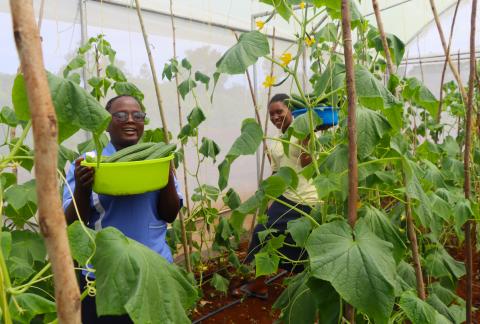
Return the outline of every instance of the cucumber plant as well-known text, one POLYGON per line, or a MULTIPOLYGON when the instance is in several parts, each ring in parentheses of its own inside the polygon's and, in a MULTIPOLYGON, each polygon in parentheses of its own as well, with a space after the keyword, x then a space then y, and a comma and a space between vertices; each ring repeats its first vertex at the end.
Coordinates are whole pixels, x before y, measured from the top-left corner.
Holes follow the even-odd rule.
MULTIPOLYGON (((287 323, 337 322, 346 317, 343 305, 347 303, 355 307, 354 320, 381 323, 410 321, 414 323, 461 322, 465 321, 465 301, 456 294, 456 286, 465 273, 464 263, 454 259, 449 253, 461 247, 464 237, 462 229, 465 223, 479 218, 478 165, 469 165, 474 193, 468 200, 463 195, 463 166, 461 150, 464 144, 463 130, 465 105, 454 85, 446 85, 447 95, 444 105, 445 123, 437 120, 439 101, 419 79, 390 75, 388 83, 384 83, 386 66, 385 53, 378 30, 367 22, 358 11, 355 1, 351 1, 352 31, 359 37, 353 46, 355 63, 354 67, 357 113, 356 140, 358 144, 358 220, 352 228, 347 223, 348 174, 349 170, 347 125, 346 70, 344 59, 334 52, 342 45, 339 29, 341 14, 340 1, 305 1, 298 12, 293 10, 294 1, 261 1, 272 6, 276 14, 298 26, 297 42, 292 61, 287 63, 280 57, 270 57, 268 38, 259 31, 243 33, 236 44, 226 52, 217 64, 217 73, 240 74, 262 57, 280 67, 282 82, 291 82, 292 94, 299 94, 308 112, 297 118, 281 138, 271 139, 282 142, 286 155, 296 139, 315 138, 306 150, 314 159, 299 175, 289 167, 262 181, 256 193, 233 210, 229 223, 240 231, 246 216, 262 209, 271 201, 283 203, 278 198, 287 188, 295 192, 298 177, 306 177, 316 187, 319 200, 310 213, 302 213, 302 218, 288 223, 288 229, 297 246, 305 248, 309 256, 305 271, 293 278, 274 306, 281 310, 281 320, 287 323), (316 104, 301 85, 298 75, 299 60, 304 49, 310 54, 311 71, 310 86, 315 99, 327 99, 329 104, 340 108, 341 124, 332 131, 313 134, 319 122, 312 111, 316 104), (316 17, 326 13, 331 21, 317 32, 316 17), (416 232, 417 246, 413 242, 409 230, 416 232), (441 291, 449 293, 450 298, 443 298, 441 291), (407 226, 409 216, 413 226, 407 226)), ((222 190, 227 187, 230 168, 238 155, 254 154, 265 136, 257 122, 245 120, 242 126, 242 133, 219 166, 219 186, 222 190)), ((284 243, 281 236, 274 236, 255 257, 256 275, 274 274, 283 255, 277 251, 284 243)), ((402 61, 405 46, 396 36, 387 34, 388 49, 396 66, 402 61)), ((478 138, 474 138, 472 153, 478 155, 478 138)))

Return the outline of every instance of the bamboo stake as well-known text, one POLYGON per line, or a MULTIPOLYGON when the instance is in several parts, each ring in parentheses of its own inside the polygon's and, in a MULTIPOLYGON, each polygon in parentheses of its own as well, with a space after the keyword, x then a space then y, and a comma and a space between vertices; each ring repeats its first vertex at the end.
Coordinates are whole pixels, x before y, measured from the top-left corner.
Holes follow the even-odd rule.
MULTIPOLYGON (((437 113, 436 120, 437 123, 440 123, 443 101, 443 87, 446 71, 448 60, 447 55, 451 54, 450 53, 450 50, 453 37, 454 28, 456 20, 458 10, 460 2, 460 0, 458 0, 456 5, 455 8, 451 26, 450 31, 449 40, 447 48, 447 53, 443 67, 442 72, 440 86, 440 95, 438 111, 437 113)), ((436 142, 438 139, 438 133, 435 139, 436 142)))
POLYGON ((467 95, 464 87, 459 73, 457 69, 453 63, 449 54, 443 31, 434 1, 435 0, 429 0, 434 18, 441 41, 445 54, 447 60, 451 70, 454 75, 461 93, 464 103, 468 102, 467 101, 467 95))
MULTIPOLYGON (((263 146, 261 164, 259 180, 261 181, 263 180, 265 164, 265 157, 267 156, 270 162, 271 158, 268 149, 264 144, 263 146)), ((260 211, 261 210, 257 210, 257 212, 253 215, 249 231, 250 240, 252 239, 255 226, 256 220, 260 211)), ((267 134, 269 118, 269 113, 267 108, 265 116, 264 129, 263 131, 265 135, 267 134)), ((275 27, 273 27, 272 38, 272 58, 275 54, 275 27)), ((269 87, 268 91, 267 100, 267 105, 269 104, 271 96, 272 87, 269 87)), ((273 61, 271 61, 270 75, 273 75, 275 65, 273 61)))
POLYGON ((155 89, 157 102, 159 109, 164 133, 165 141, 168 145, 169 141, 169 134, 162 101, 161 96, 160 88, 153 59, 148 39, 148 35, 145 28, 142 13, 141 14, 140 0, 135 0, 136 5, 136 9, 142 31, 144 41, 148 57, 155 89))
POLYGON ((75 275, 67 237, 65 217, 62 210, 57 178, 57 121, 50 94, 44 67, 40 38, 34 15, 32 0, 10 0, 14 36, 25 80, 29 105, 31 111, 35 152, 35 176, 37 185, 39 224, 41 232, 44 238, 54 277, 55 296, 59 323, 80 323, 80 294, 75 275))
MULTIPOLYGON (((358 184, 358 171, 357 154, 356 131, 356 97, 353 52, 352 48, 351 21, 349 7, 349 0, 342 0, 341 6, 342 22, 342 34, 344 46, 344 51, 346 71, 346 78, 348 109, 347 117, 348 131, 348 147, 349 151, 348 155, 349 173, 348 171, 349 181, 348 210, 348 221, 351 227, 354 228, 357 218, 358 184)), ((355 310, 351 305, 347 305, 346 310, 347 319, 351 324, 355 324, 355 310)))
POLYGON ((376 19, 377 24, 379 31, 382 44, 384 49, 386 61, 387 62, 388 76, 388 80, 389 76, 395 73, 394 67, 390 53, 388 44, 384 29, 382 20, 377 0, 372 0, 372 3, 376 19))
MULTIPOLYGON (((465 198, 469 201, 471 194, 471 184, 470 163, 472 131, 473 98, 474 94, 474 84, 476 73, 475 50, 476 17, 477 5, 477 0, 472 0, 471 21, 470 46, 470 71, 468 87, 467 106, 465 125, 466 133, 465 140, 464 163, 464 190, 465 198)), ((472 290, 473 282, 472 237, 475 237, 475 224, 470 220, 468 220, 465 226, 465 247, 467 279, 466 314, 466 323, 468 324, 472 323, 473 319, 472 309, 473 295, 472 290)))
POLYGON ((356 98, 355 81, 353 60, 352 43, 350 16, 348 0, 342 0, 342 33, 344 45, 344 51, 346 70, 346 79, 348 103, 348 129, 349 151, 349 186, 348 209, 348 221, 352 227, 354 226, 357 218, 358 182, 357 150, 356 135, 356 98))
MULTIPOLYGON (((407 232, 408 238, 410 242, 410 246, 412 253, 412 258, 414 265, 416 279, 417 291, 418 297, 423 300, 426 299, 424 279, 422 270, 421 265, 420 256, 418 250, 418 243, 414 225, 411 207, 411 201, 409 196, 405 194, 405 201, 406 199, 405 207, 405 211, 407 227, 407 232)), ((405 175, 403 175, 404 179, 404 184, 406 188, 406 184, 405 175)))
MULTIPOLYGON (((181 211, 179 214, 179 220, 181 228, 182 243, 184 252, 185 260, 186 267, 188 272, 191 272, 190 256, 188 247, 187 238, 184 220, 183 214, 181 211)), ((183 171, 184 175, 185 197, 186 204, 187 210, 187 218, 191 217, 190 216, 190 207, 188 186, 187 175, 186 158, 185 147, 182 141, 181 144, 181 148, 183 152, 183 171)), ((176 49, 176 30, 174 20, 173 9, 173 5, 172 0, 170 0, 170 13, 172 29, 173 47, 173 54, 175 59, 177 58, 176 49)), ((177 75, 175 78, 177 98, 178 109, 179 125, 181 130, 183 127, 183 120, 181 104, 180 96, 178 88, 179 84, 177 75)))
MULTIPOLYGON (((417 288, 418 296, 424 301, 426 297, 425 292, 425 287, 418 248, 418 243, 415 231, 411 208, 411 201, 409 196, 405 194, 405 210, 407 225, 407 232, 410 244, 416 277, 417 288)), ((383 28, 380 11, 379 10, 377 0, 372 0, 373 5, 381 38, 385 53, 389 52, 388 45, 383 28)), ((388 72, 391 74, 395 73, 391 57, 388 53, 386 56, 388 72)), ((414 133, 416 134, 416 116, 414 116, 414 133)), ((416 148, 416 136, 413 141, 414 151, 416 148)), ((404 181, 406 186, 405 174, 404 177, 404 181)))

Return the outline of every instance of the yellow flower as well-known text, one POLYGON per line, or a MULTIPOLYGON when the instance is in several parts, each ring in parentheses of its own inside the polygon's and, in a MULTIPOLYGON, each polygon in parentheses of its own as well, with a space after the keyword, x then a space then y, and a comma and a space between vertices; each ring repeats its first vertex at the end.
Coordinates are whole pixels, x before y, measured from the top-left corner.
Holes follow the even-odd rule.
POLYGON ((362 202, 361 201, 357 201, 356 206, 357 209, 360 209, 362 206, 362 202))
POLYGON ((265 23, 264 21, 257 21, 255 22, 258 29, 260 30, 264 27, 265 23))
POLYGON ((292 59, 292 54, 288 52, 286 52, 281 55, 280 59, 282 62, 281 66, 282 65, 284 67, 288 65, 292 59))
POLYGON ((305 42, 308 47, 311 47, 315 42, 315 40, 313 36, 306 36, 305 38, 305 42))
POLYGON ((268 88, 274 85, 275 83, 276 77, 271 75, 267 75, 264 82, 262 83, 265 88, 268 88))
POLYGON ((302 1, 300 4, 300 8, 303 9, 305 8, 305 2, 302 1))

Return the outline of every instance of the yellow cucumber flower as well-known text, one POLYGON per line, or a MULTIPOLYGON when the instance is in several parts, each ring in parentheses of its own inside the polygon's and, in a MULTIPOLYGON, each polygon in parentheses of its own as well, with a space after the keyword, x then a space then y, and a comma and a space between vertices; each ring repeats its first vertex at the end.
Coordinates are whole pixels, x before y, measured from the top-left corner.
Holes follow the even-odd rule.
POLYGON ((264 27, 265 23, 264 21, 258 20, 260 21, 256 21, 255 23, 258 29, 260 30, 264 27))
POLYGON ((302 1, 300 4, 300 8, 303 9, 305 8, 305 2, 302 1))
POLYGON ((305 38, 305 42, 308 47, 311 47, 315 42, 315 40, 313 36, 306 36, 305 38))
POLYGON ((280 59, 282 62, 281 66, 285 67, 291 62, 292 58, 292 54, 288 52, 284 52, 280 57, 280 59))
POLYGON ((267 75, 264 82, 262 83, 265 88, 267 88, 272 87, 275 83, 276 77, 271 75, 267 75))

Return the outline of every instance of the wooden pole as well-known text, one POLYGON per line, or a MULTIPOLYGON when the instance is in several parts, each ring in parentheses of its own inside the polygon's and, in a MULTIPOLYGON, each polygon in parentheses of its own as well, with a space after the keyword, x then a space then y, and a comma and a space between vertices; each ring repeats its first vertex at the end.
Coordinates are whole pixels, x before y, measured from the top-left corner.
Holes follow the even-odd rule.
MULTIPOLYGON (((346 71, 347 100, 348 104, 347 122, 348 128, 348 155, 349 163, 348 161, 349 170, 348 174, 349 178, 348 211, 348 221, 351 227, 354 228, 357 218, 358 184, 358 171, 357 154, 356 131, 356 97, 353 52, 352 47, 351 20, 349 8, 349 0, 342 0, 341 6, 342 22, 342 33, 346 71)), ((346 315, 347 319, 351 324, 355 324, 355 310, 351 305, 347 305, 346 310, 346 315)))
POLYGON ((137 14, 138 16, 147 53, 155 89, 157 102, 159 108, 164 134, 166 144, 169 143, 169 134, 162 101, 161 96, 160 88, 153 59, 150 48, 150 45, 148 39, 148 35, 145 28, 139 0, 135 0, 137 14))
MULTIPOLYGON (((473 102, 474 98, 474 85, 476 73, 475 48, 476 20, 477 0, 472 0, 471 21, 470 46, 470 71, 468 87, 467 104, 465 127, 466 134, 465 137, 464 164, 464 194, 466 199, 469 200, 471 195, 471 180, 470 167, 471 151, 472 129, 473 102)), ((466 323, 469 324, 473 322, 473 315, 472 311, 473 299, 473 294, 472 290, 473 284, 473 258, 472 253, 473 247, 472 236, 475 237, 475 223, 469 219, 465 226, 465 249, 467 278, 466 305, 466 323)))
MULTIPOLYGON (((406 202, 405 205, 405 211, 407 227, 407 232, 408 238, 410 242, 410 246, 412 253, 412 260, 413 260, 416 279, 417 291, 418 297, 423 300, 427 299, 426 298, 424 281, 419 252, 418 251, 418 243, 414 225, 411 207, 411 201, 409 196, 405 195, 406 202)), ((406 187, 405 175, 403 175, 404 179, 404 186, 406 187)))
POLYGON ((464 103, 467 103, 467 95, 464 87, 459 73, 452 61, 448 50, 447 45, 443 31, 438 14, 436 8, 434 0, 429 0, 432 11, 438 32, 441 40, 442 46, 444 50, 445 55, 451 70, 456 80, 462 96, 464 103))
POLYGON ((80 323, 80 294, 74 270, 67 237, 65 217, 62 210, 57 177, 57 120, 51 98, 43 61, 40 38, 34 15, 32 0, 10 0, 14 36, 25 81, 32 120, 35 155, 35 168, 36 188, 38 199, 38 209, 40 230, 44 238, 54 277, 55 296, 59 323, 80 323))
MULTIPOLYGON (((455 7, 454 14, 450 30, 449 40, 447 48, 447 53, 448 53, 445 57, 444 65, 442 71, 440 86, 440 95, 438 111, 437 113, 436 120, 437 123, 440 123, 443 101, 443 86, 446 72, 446 68, 448 63, 448 59, 447 57, 450 53, 451 44, 453 37, 454 28, 458 10, 460 2, 460 0, 457 0, 457 3, 455 7)), ((438 138, 438 134, 435 139, 437 142, 438 138)))
MULTIPOLYGON (((185 260, 186 267, 188 272, 192 272, 191 266, 185 224, 184 220, 184 216, 181 211, 179 214, 179 220, 181 228, 182 243, 184 252, 185 260)), ((187 211, 187 217, 191 216, 190 215, 190 206, 188 186, 187 175, 186 158, 185 147, 182 141, 181 144, 181 148, 183 152, 183 166, 185 194, 185 199, 187 211)), ((176 30, 174 21, 173 8, 173 2, 174 1, 170 0, 170 13, 172 29, 173 47, 173 54, 175 59, 177 58, 176 49, 176 30)), ((180 96, 178 88, 179 85, 178 76, 175 77, 178 109, 179 125, 181 130, 183 127, 183 120, 181 104, 180 96)))
MULTIPOLYGON (((263 179, 265 167, 265 158, 268 157, 269 161, 271 160, 270 155, 268 151, 268 146, 267 148, 264 144, 262 152, 261 165, 259 179, 260 183, 263 179)), ((260 211, 261 210, 257 210, 257 212, 253 215, 252 220, 250 225, 249 234, 250 240, 252 239, 255 226, 256 220, 260 211)), ((263 131, 265 135, 267 134, 269 118, 269 113, 267 108, 265 116, 264 127, 263 131)), ((272 38, 272 58, 275 54, 275 27, 273 27, 272 38)), ((269 104, 271 96, 272 87, 269 87, 268 91, 267 100, 267 105, 269 104)), ((275 65, 273 61, 271 61, 270 75, 273 75, 274 71, 274 67, 275 65)))
POLYGON ((349 185, 348 208, 348 221, 352 227, 355 225, 357 217, 358 183, 357 149, 356 136, 356 99, 355 80, 353 59, 352 42, 350 16, 348 0, 342 0, 342 32, 344 47, 344 51, 346 70, 347 99, 348 101, 348 114, 349 166, 349 185))
POLYGON ((388 42, 386 37, 380 12, 377 0, 372 0, 372 3, 376 19, 377 24, 379 31, 381 40, 384 50, 387 64, 388 76, 389 76, 395 73, 395 71, 391 56, 389 49, 388 42))

